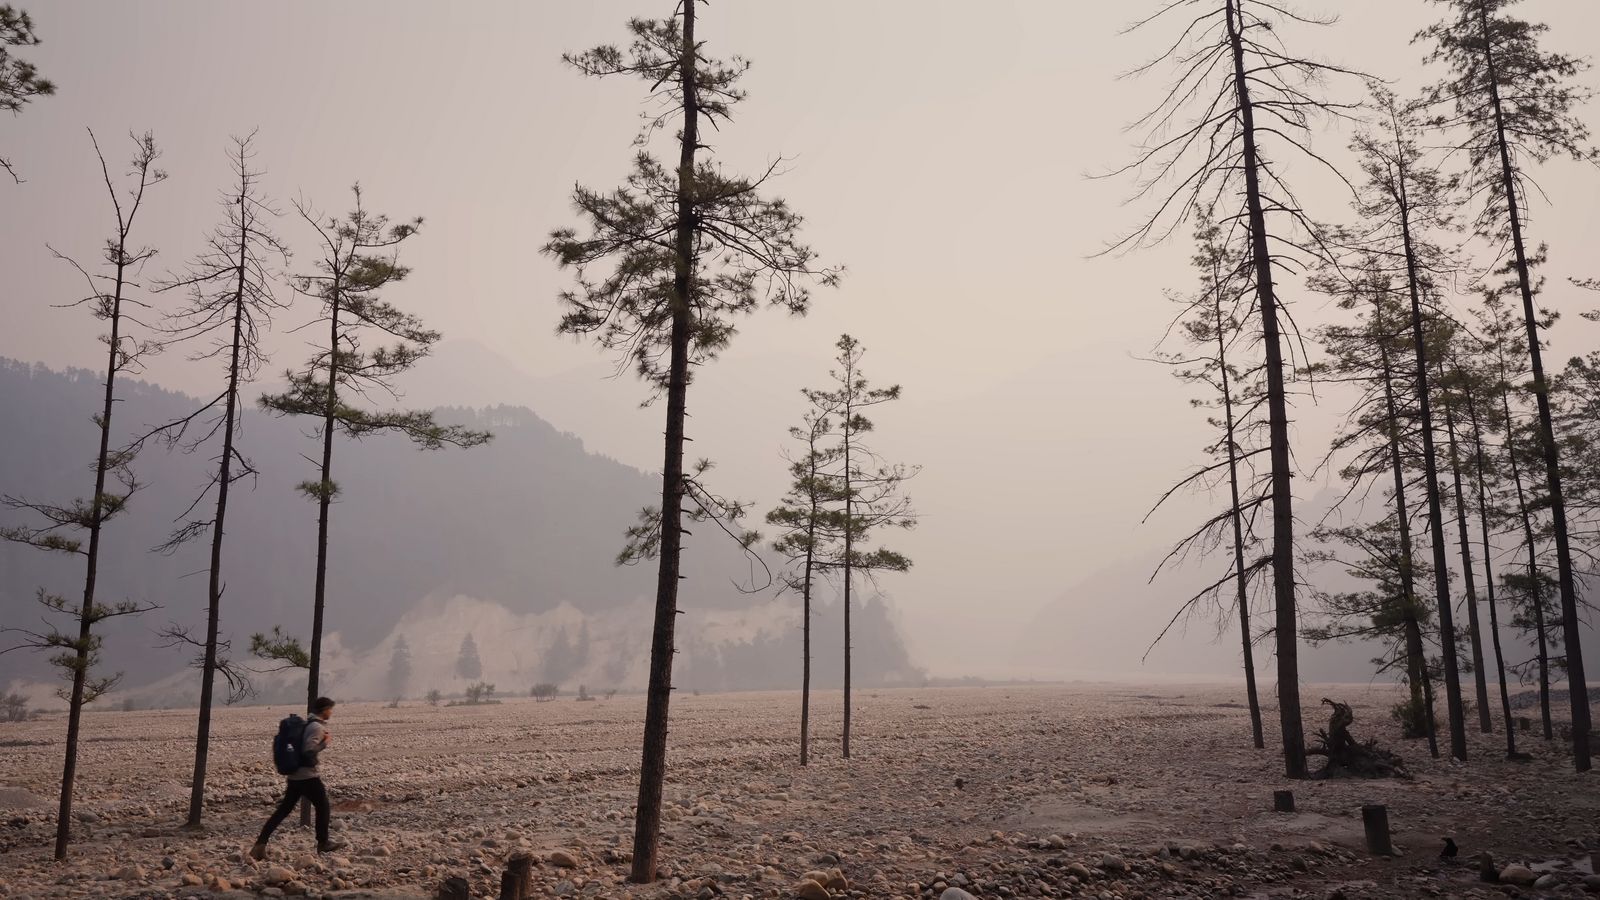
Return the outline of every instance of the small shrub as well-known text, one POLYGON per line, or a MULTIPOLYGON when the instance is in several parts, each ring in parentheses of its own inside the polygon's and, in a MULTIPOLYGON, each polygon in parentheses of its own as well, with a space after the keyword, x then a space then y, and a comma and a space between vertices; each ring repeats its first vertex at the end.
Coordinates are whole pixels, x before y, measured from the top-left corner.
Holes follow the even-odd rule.
POLYGON ((436 689, 430 689, 425 696, 426 703, 430 706, 437 706, 442 698, 441 692, 436 689))
POLYGON ((31 717, 27 704, 27 697, 17 692, 8 692, 0 696, 0 718, 9 722, 21 722, 28 721, 31 717))
POLYGON ((558 686, 552 683, 538 683, 531 688, 530 695, 538 702, 543 702, 554 699, 558 695, 559 691, 558 686))
POLYGON ((1417 699, 1408 699, 1405 701, 1395 704, 1391 711, 1392 718, 1400 725, 1403 737, 1407 739, 1416 739, 1426 737, 1428 733, 1428 714, 1425 700, 1417 699))

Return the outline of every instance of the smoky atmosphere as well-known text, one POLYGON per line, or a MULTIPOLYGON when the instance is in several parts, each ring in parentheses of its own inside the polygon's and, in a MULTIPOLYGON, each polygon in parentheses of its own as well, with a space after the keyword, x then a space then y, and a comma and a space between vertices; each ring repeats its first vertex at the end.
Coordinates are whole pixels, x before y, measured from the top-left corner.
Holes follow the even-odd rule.
POLYGON ((1566 0, 1138 0, 1125 4, 675 0, 515 3, 6 0, 0 10, 0 594, 0 899, 308 896, 357 900, 589 898, 1201 898, 1576 897, 1600 895, 1600 798, 1592 768, 1600 574, 1600 103, 1600 6, 1566 0))

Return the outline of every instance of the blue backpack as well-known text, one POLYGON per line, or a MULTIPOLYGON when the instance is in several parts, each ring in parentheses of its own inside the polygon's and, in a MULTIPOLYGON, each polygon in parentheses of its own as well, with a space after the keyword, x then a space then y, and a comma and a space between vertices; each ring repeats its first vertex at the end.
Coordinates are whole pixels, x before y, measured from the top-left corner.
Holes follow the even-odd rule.
POLYGON ((280 722, 279 728, 273 743, 273 757, 276 770, 283 775, 291 775, 306 765, 306 756, 303 745, 304 735, 309 722, 297 714, 291 714, 280 722))

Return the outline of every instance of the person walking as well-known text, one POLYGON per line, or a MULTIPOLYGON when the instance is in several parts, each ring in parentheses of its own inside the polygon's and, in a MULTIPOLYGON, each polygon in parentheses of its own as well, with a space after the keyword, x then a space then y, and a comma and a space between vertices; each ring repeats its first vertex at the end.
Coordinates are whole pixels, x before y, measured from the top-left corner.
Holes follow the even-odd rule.
POLYGON ((328 725, 336 703, 327 697, 318 697, 312 705, 312 718, 306 723, 300 742, 301 766, 287 775, 287 785, 284 796, 264 826, 250 852, 252 858, 258 861, 266 859, 267 844, 276 828, 287 818, 302 799, 309 801, 314 807, 318 853, 328 853, 342 848, 345 844, 332 840, 329 833, 331 813, 330 802, 319 772, 320 754, 330 746, 332 738, 328 725))

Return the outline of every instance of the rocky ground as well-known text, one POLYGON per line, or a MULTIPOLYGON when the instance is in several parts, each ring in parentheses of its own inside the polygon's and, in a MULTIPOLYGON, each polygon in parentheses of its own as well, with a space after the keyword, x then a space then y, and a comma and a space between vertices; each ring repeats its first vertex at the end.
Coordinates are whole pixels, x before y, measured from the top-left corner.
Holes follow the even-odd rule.
POLYGON ((852 761, 838 758, 839 695, 828 691, 815 697, 813 764, 797 766, 797 693, 675 697, 661 883, 646 888, 625 885, 643 701, 640 697, 447 708, 353 704, 339 707, 325 769, 345 850, 318 858, 309 832, 286 824, 262 865, 244 855, 279 786, 268 757, 280 709, 223 709, 215 720, 205 832, 181 831, 192 758, 192 712, 97 712, 88 715, 79 773, 77 842, 64 866, 49 860, 63 720, 0 725, 0 898, 231 896, 430 896, 447 876, 466 877, 475 897, 495 897, 505 860, 520 850, 536 854, 533 895, 584 898, 882 898, 1169 897, 1327 898, 1596 896, 1589 855, 1600 847, 1600 775, 1575 775, 1560 750, 1531 735, 1519 736, 1531 760, 1505 761, 1503 736, 1472 733, 1470 763, 1431 760, 1421 742, 1402 742, 1386 711, 1396 695, 1383 687, 1320 687, 1306 690, 1308 731, 1325 717, 1324 694, 1354 705, 1356 737, 1372 736, 1400 750, 1415 777, 1409 781, 1284 781, 1276 754, 1250 749, 1248 717, 1234 688, 1194 686, 1081 686, 858 691, 852 761), (1373 859, 1363 848, 1360 806, 1387 803, 1399 856, 1373 859), (1538 885, 1483 884, 1475 860, 1487 850, 1512 879, 1538 885), (1294 789, 1297 812, 1273 813, 1272 792, 1294 789), (1461 847, 1457 861, 1438 858, 1446 835, 1461 847))

